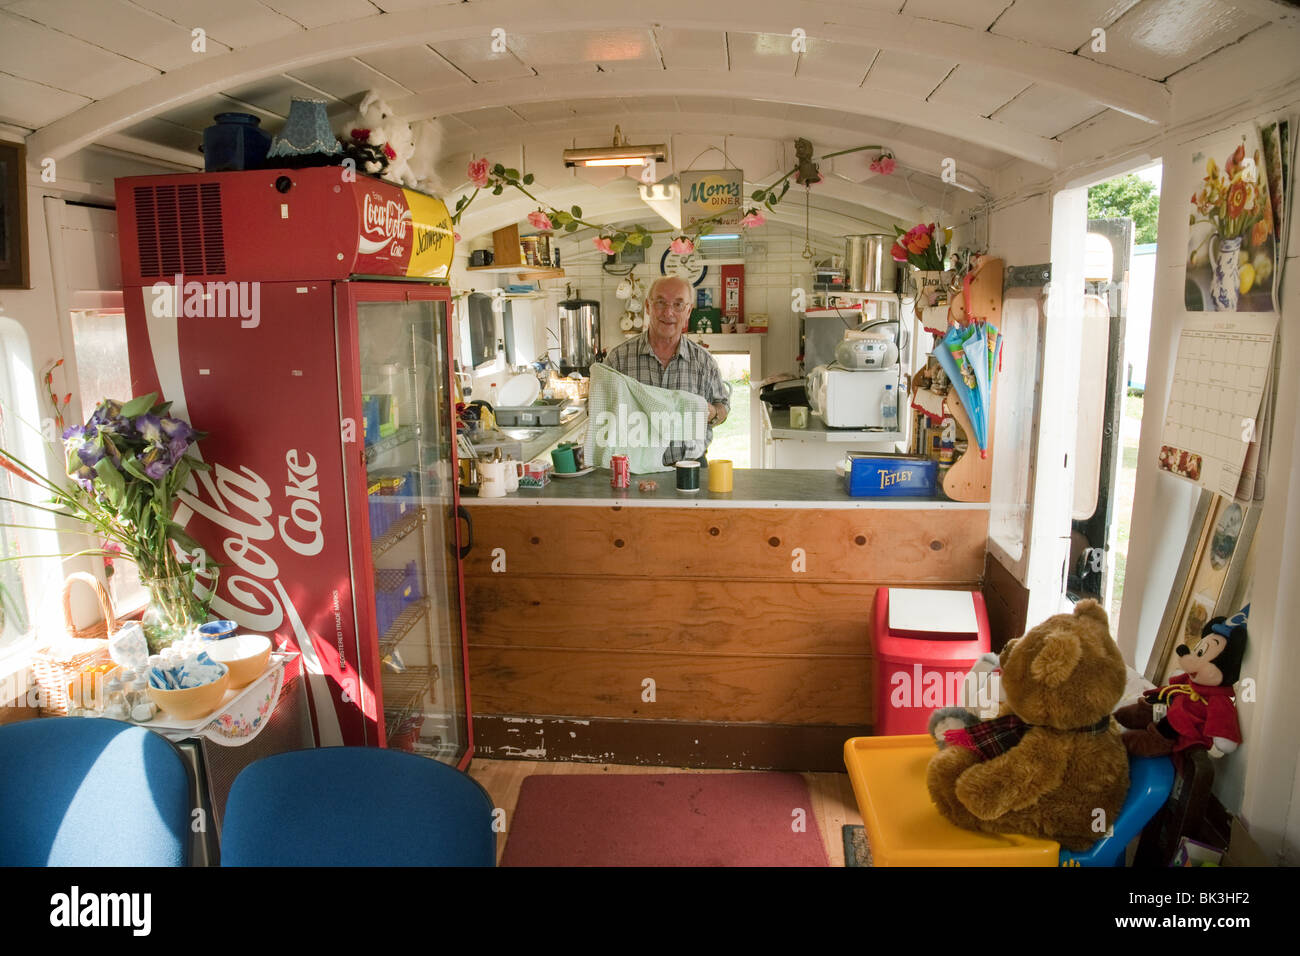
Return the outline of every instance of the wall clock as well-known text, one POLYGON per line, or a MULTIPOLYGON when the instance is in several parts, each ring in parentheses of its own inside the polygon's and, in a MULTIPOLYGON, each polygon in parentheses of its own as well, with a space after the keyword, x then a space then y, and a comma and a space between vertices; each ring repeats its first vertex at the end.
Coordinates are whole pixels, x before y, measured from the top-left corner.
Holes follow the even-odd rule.
POLYGON ((684 255, 675 254, 670 248, 665 250, 661 258, 660 269, 663 276, 676 276, 686 280, 693 286, 699 286, 707 274, 708 268, 697 251, 684 255))

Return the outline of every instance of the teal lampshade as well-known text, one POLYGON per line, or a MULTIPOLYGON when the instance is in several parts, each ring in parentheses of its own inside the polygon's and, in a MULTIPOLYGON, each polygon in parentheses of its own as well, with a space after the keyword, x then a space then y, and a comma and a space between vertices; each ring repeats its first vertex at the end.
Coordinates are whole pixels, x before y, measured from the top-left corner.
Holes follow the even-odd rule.
POLYGON ((267 159, 298 157, 314 155, 332 156, 342 153, 342 147, 332 132, 326 110, 326 101, 317 99, 294 98, 284 128, 275 137, 267 155, 267 159))

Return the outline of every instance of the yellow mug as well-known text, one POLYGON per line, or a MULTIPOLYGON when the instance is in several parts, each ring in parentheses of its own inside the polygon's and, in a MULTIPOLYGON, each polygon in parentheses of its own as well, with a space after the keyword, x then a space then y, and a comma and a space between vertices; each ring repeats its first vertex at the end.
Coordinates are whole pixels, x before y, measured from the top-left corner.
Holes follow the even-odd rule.
POLYGON ((708 485, 710 492, 729 493, 733 491, 733 462, 729 460, 709 460, 708 465, 708 485))

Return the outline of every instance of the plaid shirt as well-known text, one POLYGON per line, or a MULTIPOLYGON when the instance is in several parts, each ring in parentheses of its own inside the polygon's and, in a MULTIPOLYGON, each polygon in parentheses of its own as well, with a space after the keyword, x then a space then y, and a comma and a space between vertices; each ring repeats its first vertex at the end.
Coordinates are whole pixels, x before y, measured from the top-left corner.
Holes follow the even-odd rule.
MULTIPOLYGON (((682 336, 676 353, 665 367, 655 354, 647 331, 610 349, 604 361, 610 367, 645 384, 666 389, 687 391, 702 396, 708 403, 725 407, 730 413, 730 390, 723 380, 717 362, 706 349, 682 336)), ((699 442, 672 442, 664 454, 664 464, 702 456, 714 437, 712 425, 706 428, 704 448, 698 448, 699 442)))

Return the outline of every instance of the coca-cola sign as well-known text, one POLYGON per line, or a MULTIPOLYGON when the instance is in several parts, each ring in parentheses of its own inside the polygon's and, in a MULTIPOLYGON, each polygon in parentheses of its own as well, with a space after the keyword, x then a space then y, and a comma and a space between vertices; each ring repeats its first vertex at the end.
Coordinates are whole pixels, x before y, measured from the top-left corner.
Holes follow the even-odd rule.
POLYGON ((376 255, 387 247, 390 255, 395 259, 404 260, 410 253, 405 245, 411 214, 410 208, 404 201, 388 198, 372 190, 365 193, 362 204, 362 223, 363 233, 359 239, 358 250, 362 255, 376 255))

